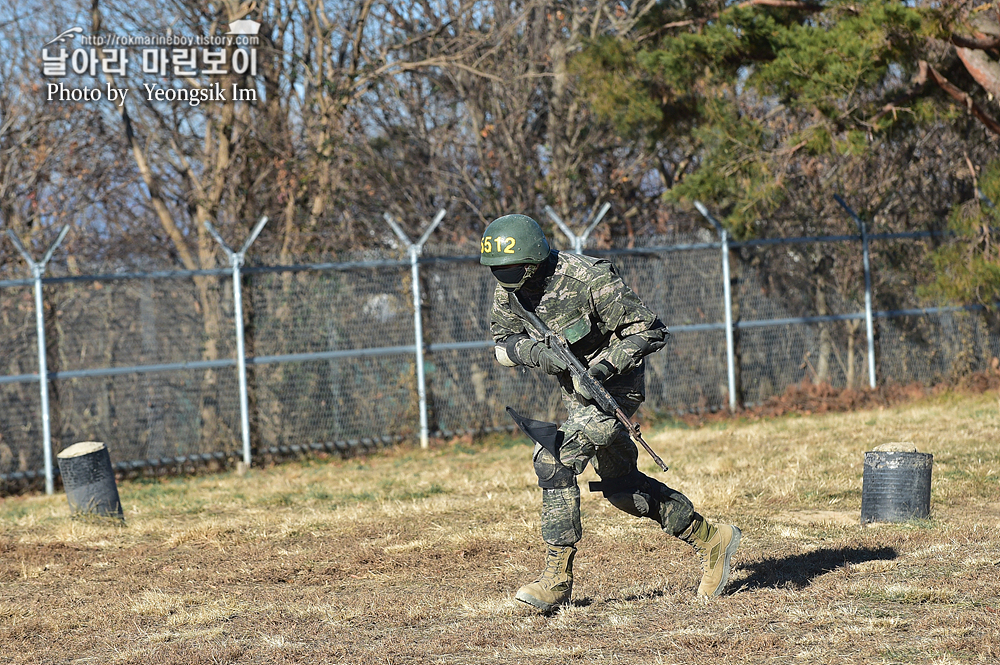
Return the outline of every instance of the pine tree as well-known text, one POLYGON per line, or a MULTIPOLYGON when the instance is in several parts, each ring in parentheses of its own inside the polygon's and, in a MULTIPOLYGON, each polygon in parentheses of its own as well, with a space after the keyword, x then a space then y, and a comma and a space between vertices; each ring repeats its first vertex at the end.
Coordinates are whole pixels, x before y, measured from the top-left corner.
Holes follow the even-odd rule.
POLYGON ((848 159, 855 170, 877 160, 887 145, 943 120, 952 121, 969 112, 991 132, 1000 133, 1000 128, 985 109, 983 97, 990 93, 991 80, 1000 86, 1000 66, 992 58, 1000 40, 982 32, 984 24, 996 24, 995 12, 985 3, 906 3, 893 0, 802 2, 791 0, 751 0, 734 4, 714 2, 660 3, 627 39, 598 39, 577 57, 576 69, 597 113, 614 123, 622 134, 670 145, 674 153, 691 155, 684 172, 670 173, 669 200, 703 199, 724 210, 726 223, 737 238, 761 234, 759 224, 785 202, 789 175, 811 158, 822 160, 848 159))

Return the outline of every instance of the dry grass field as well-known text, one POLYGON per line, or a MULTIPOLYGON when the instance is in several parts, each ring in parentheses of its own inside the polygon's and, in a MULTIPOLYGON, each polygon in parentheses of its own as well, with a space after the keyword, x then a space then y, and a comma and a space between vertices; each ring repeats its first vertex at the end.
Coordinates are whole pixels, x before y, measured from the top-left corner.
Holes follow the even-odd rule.
POLYGON ((662 475, 643 457, 642 469, 686 493, 707 516, 740 524, 744 537, 727 595, 705 603, 693 596, 701 570, 693 550, 645 522, 620 513, 583 489, 584 536, 577 559, 574 604, 548 617, 514 603, 511 595, 539 572, 544 552, 538 534, 539 497, 525 439, 500 437, 440 444, 425 452, 406 445, 369 458, 316 460, 233 474, 120 482, 128 525, 123 528, 71 520, 64 495, 0 498, 0 663, 133 663, 142 665, 220 663, 990 663, 1000 662, 1000 406, 995 395, 963 396, 948 394, 890 409, 748 422, 735 420, 692 429, 668 424, 647 431, 647 438, 672 468, 662 475), (859 526, 863 452, 887 441, 910 441, 934 457, 931 519, 900 525, 859 526))

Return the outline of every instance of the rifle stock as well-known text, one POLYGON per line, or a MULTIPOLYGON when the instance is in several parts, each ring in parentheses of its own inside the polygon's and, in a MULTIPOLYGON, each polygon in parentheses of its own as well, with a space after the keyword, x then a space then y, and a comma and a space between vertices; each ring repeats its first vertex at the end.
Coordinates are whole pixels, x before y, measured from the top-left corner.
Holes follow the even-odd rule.
POLYGON ((564 338, 550 329, 538 316, 523 306, 515 295, 511 302, 516 302, 521 314, 544 336, 544 343, 560 357, 567 365, 571 374, 591 396, 600 409, 609 415, 614 415, 627 430, 631 439, 645 450, 664 473, 669 468, 642 437, 639 426, 630 419, 603 385, 588 372, 588 368, 573 354, 564 338))

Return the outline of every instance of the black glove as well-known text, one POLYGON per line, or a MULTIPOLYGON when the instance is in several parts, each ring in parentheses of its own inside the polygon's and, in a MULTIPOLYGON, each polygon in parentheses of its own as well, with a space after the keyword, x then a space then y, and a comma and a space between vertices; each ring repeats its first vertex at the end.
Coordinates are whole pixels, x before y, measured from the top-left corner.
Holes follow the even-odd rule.
POLYGON ((588 374, 595 378, 598 382, 603 383, 616 372, 615 368, 606 360, 602 360, 588 369, 588 374))
MULTIPOLYGON (((614 367, 607 361, 602 360, 588 369, 588 374, 602 384, 611 376, 615 373, 614 367)), ((574 391, 586 401, 593 401, 594 397, 574 375, 573 383, 574 391)))
POLYGON ((552 375, 556 375, 568 369, 568 365, 558 357, 558 355, 547 347, 540 343, 536 343, 531 349, 530 354, 532 362, 548 374, 552 375))

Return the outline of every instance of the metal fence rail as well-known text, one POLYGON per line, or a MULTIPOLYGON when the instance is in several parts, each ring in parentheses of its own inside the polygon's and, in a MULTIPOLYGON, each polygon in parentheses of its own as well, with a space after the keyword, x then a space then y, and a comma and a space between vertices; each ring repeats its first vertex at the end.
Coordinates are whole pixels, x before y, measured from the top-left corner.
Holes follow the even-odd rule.
MULTIPOLYGON (((243 265, 250 246, 266 220, 261 220, 239 252, 223 245, 229 268, 43 276, 54 247, 37 263, 26 253, 33 278, 0 280, 0 483, 42 476, 53 491, 53 450, 87 438, 106 441, 120 470, 190 462, 231 457, 249 463, 259 454, 313 450, 344 451, 406 439, 426 442, 430 433, 508 429, 503 407, 509 405, 547 420, 559 419, 561 407, 551 380, 535 372, 501 366, 494 361, 487 314, 496 282, 478 263, 478 255, 442 256, 427 240, 445 214, 442 210, 415 244, 397 229, 408 258, 366 256, 360 260, 292 265, 243 265)), ((1000 351, 977 306, 921 308, 911 292, 885 300, 903 306, 876 310, 875 274, 887 285, 895 268, 884 260, 888 248, 929 236, 930 232, 870 234, 858 218, 859 235, 733 241, 705 208, 700 210, 718 229, 719 242, 706 238, 588 252, 612 260, 625 280, 673 331, 671 343, 648 361, 646 408, 659 413, 710 410, 760 402, 807 378, 842 386, 938 381, 986 366, 1000 351), (822 293, 811 285, 811 274, 795 267, 801 253, 822 247, 834 247, 860 280, 847 290, 822 293)), ((572 251, 582 251, 587 237, 606 211, 603 207, 577 235, 558 219, 572 251)))

